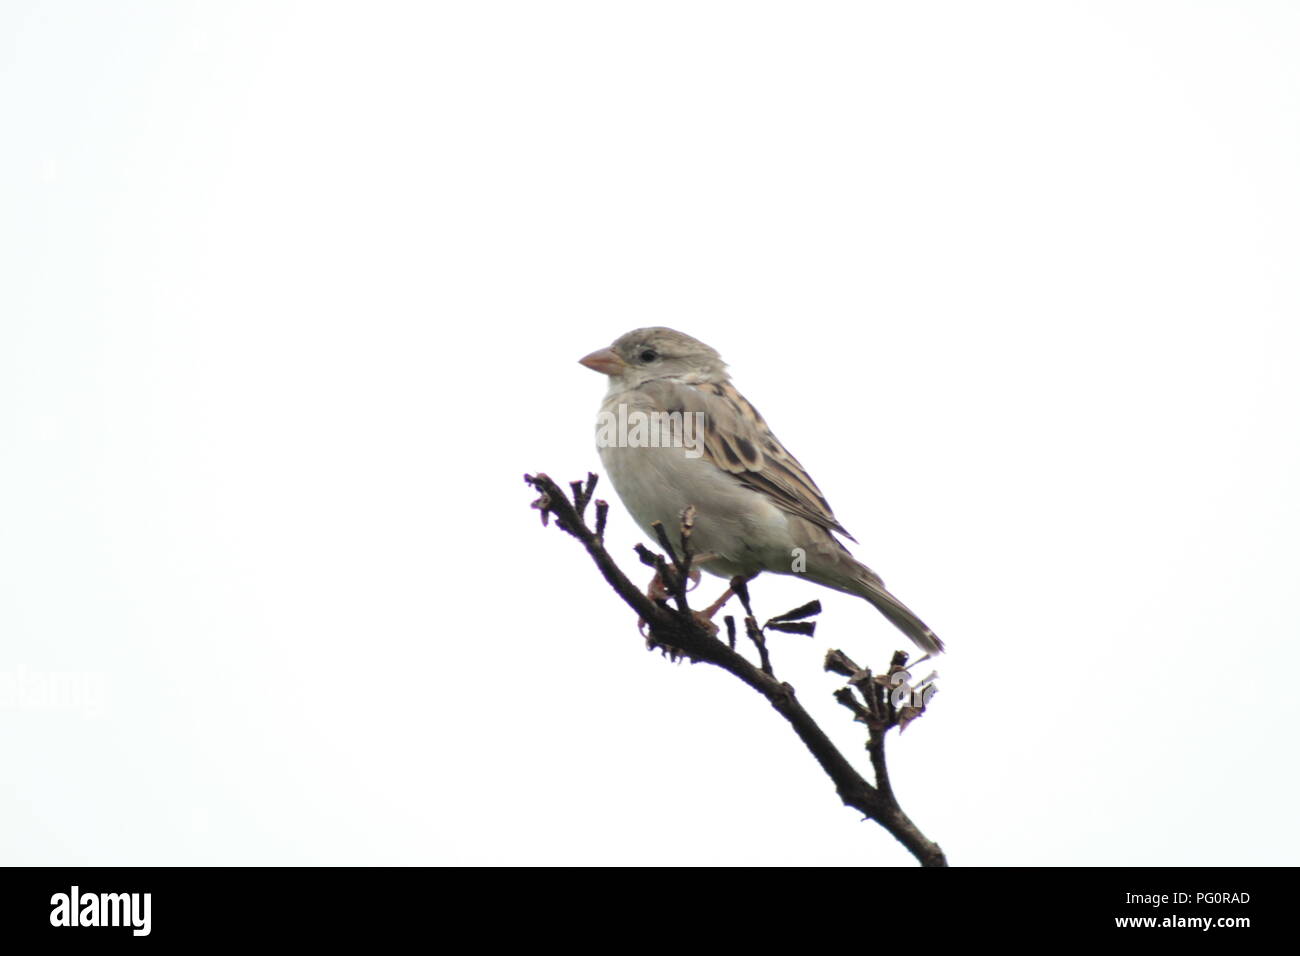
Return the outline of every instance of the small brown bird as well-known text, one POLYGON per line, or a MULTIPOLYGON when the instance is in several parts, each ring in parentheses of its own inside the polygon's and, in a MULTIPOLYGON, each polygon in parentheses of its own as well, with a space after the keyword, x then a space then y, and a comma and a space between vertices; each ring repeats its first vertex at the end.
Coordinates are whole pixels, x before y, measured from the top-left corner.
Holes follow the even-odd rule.
POLYGON ((680 513, 691 504, 697 509, 691 544, 703 569, 725 578, 750 577, 762 571, 802 576, 824 586, 866 599, 926 653, 939 654, 944 645, 921 619, 886 589, 879 576, 852 557, 835 533, 855 541, 835 518, 827 501, 806 471, 775 437, 757 411, 732 384, 718 352, 686 334, 667 328, 636 329, 579 361, 609 377, 609 388, 597 424, 597 443, 602 462, 618 494, 642 530, 653 538, 652 523, 659 520, 680 545, 680 513))

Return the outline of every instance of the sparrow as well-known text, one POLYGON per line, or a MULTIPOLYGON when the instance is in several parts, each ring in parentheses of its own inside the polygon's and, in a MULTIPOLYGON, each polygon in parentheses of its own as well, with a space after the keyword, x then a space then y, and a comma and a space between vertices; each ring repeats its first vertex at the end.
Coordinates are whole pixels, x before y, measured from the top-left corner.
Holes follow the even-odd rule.
POLYGON ((639 527, 654 540, 653 522, 661 522, 676 547, 680 547, 680 519, 687 506, 696 507, 691 542, 698 566, 719 577, 748 579, 762 572, 797 575, 832 589, 864 598, 927 654, 939 654, 944 646, 932 630, 886 588, 879 576, 852 556, 836 535, 857 543, 837 519, 813 479, 769 429, 762 416, 732 383, 718 351, 690 336, 664 326, 633 330, 579 360, 582 365, 608 376, 608 389, 597 420, 597 449, 612 484, 639 527))

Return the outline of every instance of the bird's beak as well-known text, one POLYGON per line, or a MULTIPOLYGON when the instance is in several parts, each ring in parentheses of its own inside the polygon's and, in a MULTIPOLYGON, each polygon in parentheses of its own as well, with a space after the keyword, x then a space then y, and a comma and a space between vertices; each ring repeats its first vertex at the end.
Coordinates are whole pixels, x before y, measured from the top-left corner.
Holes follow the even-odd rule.
POLYGON ((579 360, 580 364, 595 371, 611 376, 619 375, 628 367, 626 362, 611 348, 605 348, 595 351, 579 360))

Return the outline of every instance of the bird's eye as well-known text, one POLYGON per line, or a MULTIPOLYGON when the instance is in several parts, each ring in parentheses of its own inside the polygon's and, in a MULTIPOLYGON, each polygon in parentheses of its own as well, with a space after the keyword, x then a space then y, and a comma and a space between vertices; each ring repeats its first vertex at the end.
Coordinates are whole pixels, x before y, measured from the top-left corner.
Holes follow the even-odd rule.
POLYGON ((646 348, 640 353, 639 358, 643 363, 650 363, 657 359, 659 355, 654 349, 646 348))

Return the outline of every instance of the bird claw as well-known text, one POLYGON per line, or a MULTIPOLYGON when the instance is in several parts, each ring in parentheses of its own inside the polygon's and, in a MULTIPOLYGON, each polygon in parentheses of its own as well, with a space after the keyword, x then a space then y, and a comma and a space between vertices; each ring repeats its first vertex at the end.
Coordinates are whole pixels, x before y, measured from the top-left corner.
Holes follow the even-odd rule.
POLYGON ((708 632, 712 636, 716 637, 720 630, 719 626, 715 624, 705 612, 697 611, 691 611, 692 615, 696 623, 708 632))
POLYGON ((670 594, 665 585, 660 574, 656 572, 649 585, 646 592, 646 597, 653 602, 664 602, 669 598, 670 594))
MULTIPOLYGON (((719 626, 714 624, 711 618, 733 593, 729 588, 721 599, 705 611, 691 611, 694 620, 714 637, 719 633, 719 626)), ((651 601, 657 603, 666 603, 671 596, 660 574, 656 572, 646 590, 646 597, 651 601)), ((698 568, 692 567, 687 576, 693 586, 688 591, 698 587, 701 579, 701 573, 698 568)), ((649 639, 646 629, 649 623, 643 618, 638 618, 637 627, 642 637, 649 639)))

